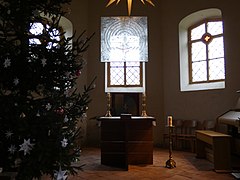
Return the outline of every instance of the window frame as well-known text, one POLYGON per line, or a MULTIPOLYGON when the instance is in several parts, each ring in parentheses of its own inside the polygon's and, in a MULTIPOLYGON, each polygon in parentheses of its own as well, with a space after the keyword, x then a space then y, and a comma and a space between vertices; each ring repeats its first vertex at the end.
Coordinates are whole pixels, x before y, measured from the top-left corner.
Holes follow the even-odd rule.
POLYGON ((126 75, 127 77, 126 71, 127 67, 130 67, 126 65, 126 62, 122 62, 124 63, 123 67, 124 71, 124 85, 112 85, 110 84, 111 80, 111 72, 110 74, 111 67, 110 63, 112 62, 108 62, 107 64, 108 67, 107 72, 108 70, 107 77, 108 81, 107 83, 108 87, 128 87, 126 88, 131 87, 142 87, 143 83, 142 78, 143 74, 142 70, 143 72, 143 66, 142 64, 144 63, 140 62, 139 61, 140 65, 139 67, 140 69, 139 77, 140 81, 139 85, 127 85, 127 79, 126 75))
MULTIPOLYGON (((62 15, 59 21, 59 27, 61 28, 60 35, 63 31, 64 32, 63 36, 66 38, 72 38, 73 34, 73 25, 71 21, 67 18, 63 16, 62 15)), ((51 23, 52 20, 51 19, 52 15, 51 17, 48 13, 47 15, 44 13, 40 13, 40 16, 45 19, 46 23, 45 21, 44 24, 51 23)), ((36 19, 36 21, 33 20, 32 23, 37 22, 43 23, 42 22, 36 19)))
POLYGON ((135 86, 131 85, 127 86, 119 85, 121 86, 113 86, 115 85, 109 86, 110 70, 110 63, 108 62, 105 63, 105 92, 125 92, 134 93, 132 92, 140 93, 145 92, 145 62, 140 62, 140 84, 142 85, 135 86))
MULTIPOLYGON (((209 74, 210 74, 209 66, 209 62, 211 59, 209 57, 209 52, 208 54, 209 47, 207 43, 206 46, 206 66, 207 80, 205 81, 201 81, 193 82, 192 67, 193 62, 192 61, 191 51, 192 43, 195 42, 200 41, 199 39, 197 40, 192 40, 191 42, 191 32, 194 28, 198 27, 203 24, 204 24, 205 28, 205 33, 203 33, 203 35, 208 33, 207 30, 207 23, 212 22, 217 22, 221 21, 223 24, 222 18, 207 18, 205 19, 200 21, 196 23, 188 28, 188 42, 189 66, 189 83, 192 84, 207 83, 223 81, 226 79, 224 78, 225 79, 210 80, 209 74)), ((214 38, 213 39, 217 37, 223 37, 223 33, 222 34, 214 35, 210 35, 214 38)), ((223 58, 225 59, 225 55, 223 58)))
MULTIPOLYGON (((205 90, 224 89, 225 85, 226 77, 224 81, 210 82, 206 83, 190 84, 189 81, 189 69, 188 42, 188 28, 192 25, 204 19, 211 18, 222 18, 222 13, 220 9, 214 8, 208 8, 210 9, 206 9, 195 12, 183 18, 179 23, 179 57, 180 77, 180 92, 197 91, 205 90)), ((226 56, 225 58, 225 73, 226 71, 226 56)), ((223 29, 224 27, 224 21, 223 23, 223 29)), ((223 31, 224 33, 224 28, 223 31)))

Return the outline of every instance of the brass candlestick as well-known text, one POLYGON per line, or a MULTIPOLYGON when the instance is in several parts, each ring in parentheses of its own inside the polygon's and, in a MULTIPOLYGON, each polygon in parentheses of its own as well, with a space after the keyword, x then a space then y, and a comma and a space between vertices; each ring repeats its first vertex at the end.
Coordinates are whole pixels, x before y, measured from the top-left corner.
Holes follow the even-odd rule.
POLYGON ((168 168, 172 168, 171 169, 176 167, 176 162, 173 160, 172 155, 172 134, 174 126, 168 126, 169 130, 169 158, 166 162, 166 166, 164 167, 168 168))
POLYGON ((107 96, 107 113, 106 111, 105 117, 112 117, 110 109, 111 109, 111 94, 109 93, 108 92, 106 98, 107 96))
POLYGON ((144 92, 142 95, 142 111, 141 116, 146 117, 148 116, 146 110, 146 95, 144 92))

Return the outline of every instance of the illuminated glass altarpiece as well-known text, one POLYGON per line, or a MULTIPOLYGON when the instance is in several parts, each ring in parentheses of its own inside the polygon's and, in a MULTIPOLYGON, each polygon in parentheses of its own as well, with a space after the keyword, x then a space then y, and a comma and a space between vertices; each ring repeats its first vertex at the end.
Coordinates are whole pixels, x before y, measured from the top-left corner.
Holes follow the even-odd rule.
POLYGON ((125 61, 131 61, 148 62, 148 47, 147 17, 141 17, 125 16, 123 17, 102 17, 101 20, 101 62, 125 61))

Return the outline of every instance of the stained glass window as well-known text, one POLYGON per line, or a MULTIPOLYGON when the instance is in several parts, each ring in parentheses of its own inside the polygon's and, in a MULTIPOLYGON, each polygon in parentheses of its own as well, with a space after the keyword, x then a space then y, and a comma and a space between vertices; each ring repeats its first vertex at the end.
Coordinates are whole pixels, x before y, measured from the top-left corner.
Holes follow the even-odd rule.
POLYGON ((225 69, 224 50, 223 27, 223 22, 219 19, 211 19, 196 25, 189 28, 189 40, 190 64, 190 74, 189 72, 190 78, 190 83, 199 83, 206 82, 221 81, 225 79, 225 69))

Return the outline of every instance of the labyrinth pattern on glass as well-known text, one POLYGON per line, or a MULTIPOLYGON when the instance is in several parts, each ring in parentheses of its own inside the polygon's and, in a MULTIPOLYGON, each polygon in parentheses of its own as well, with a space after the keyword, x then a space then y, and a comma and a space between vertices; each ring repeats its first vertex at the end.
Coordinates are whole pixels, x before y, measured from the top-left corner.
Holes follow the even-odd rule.
POLYGON ((147 17, 121 16, 123 17, 102 17, 101 20, 101 62, 122 61, 140 61, 144 62, 148 61, 148 43, 147 38, 148 40, 147 31, 147 17))

